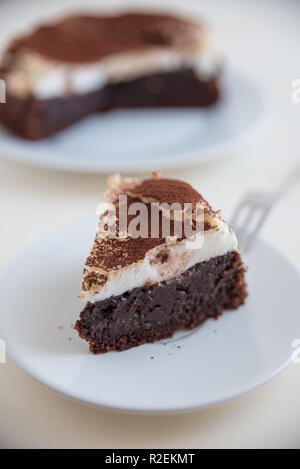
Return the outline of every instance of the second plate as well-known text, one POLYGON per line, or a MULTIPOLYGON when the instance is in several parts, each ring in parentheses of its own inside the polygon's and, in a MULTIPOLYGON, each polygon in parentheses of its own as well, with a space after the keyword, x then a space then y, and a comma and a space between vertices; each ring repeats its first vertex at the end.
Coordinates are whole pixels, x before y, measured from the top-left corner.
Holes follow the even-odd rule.
POLYGON ((223 96, 219 103, 212 108, 206 109, 140 110, 116 111, 106 114, 96 114, 53 137, 40 142, 30 142, 20 139, 1 127, 0 132, 0 154, 8 158, 41 167, 80 172, 132 172, 167 169, 187 166, 223 156, 242 147, 254 137, 264 121, 267 107, 265 93, 255 81, 235 71, 229 70, 224 75, 222 84, 223 96))

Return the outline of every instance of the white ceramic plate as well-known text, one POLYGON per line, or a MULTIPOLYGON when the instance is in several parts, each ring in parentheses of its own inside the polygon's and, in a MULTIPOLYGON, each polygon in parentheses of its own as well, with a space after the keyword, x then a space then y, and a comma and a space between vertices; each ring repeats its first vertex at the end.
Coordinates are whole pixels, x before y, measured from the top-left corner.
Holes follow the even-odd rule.
POLYGON ((0 294, 0 336, 6 341, 8 353, 15 362, 32 377, 65 395, 87 403, 107 408, 131 412, 176 412, 197 409, 222 403, 240 395, 264 383, 285 367, 290 361, 293 340, 300 338, 300 279, 297 272, 282 254, 260 239, 246 260, 248 267, 249 298, 246 305, 234 312, 228 311, 218 320, 209 320, 201 326, 189 332, 179 332, 172 339, 152 344, 147 344, 122 352, 111 352, 101 355, 93 355, 89 353, 87 344, 78 338, 72 327, 82 306, 75 296, 80 288, 81 270, 94 234, 95 222, 88 221, 60 231, 35 245, 21 256, 10 269, 1 285, 0 294))
POLYGON ((85 172, 130 172, 166 169, 186 166, 224 156, 240 148, 251 141, 262 127, 266 113, 266 100, 265 93, 255 81, 229 69, 222 79, 223 99, 214 108, 190 110, 181 109, 169 110, 142 110, 116 111, 109 113, 93 115, 61 133, 41 142, 33 142, 22 140, 0 126, 0 153, 7 158, 38 166, 62 170, 85 172))

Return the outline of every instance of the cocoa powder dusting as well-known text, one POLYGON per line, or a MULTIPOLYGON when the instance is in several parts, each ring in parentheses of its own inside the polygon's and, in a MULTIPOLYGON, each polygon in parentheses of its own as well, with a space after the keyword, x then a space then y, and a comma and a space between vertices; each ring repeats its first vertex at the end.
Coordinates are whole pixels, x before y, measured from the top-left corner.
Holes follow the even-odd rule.
POLYGON ((68 17, 56 23, 43 25, 30 34, 19 39, 11 45, 10 50, 15 52, 22 48, 35 52, 51 60, 73 63, 84 63, 93 62, 110 55, 133 51, 140 51, 154 47, 167 48, 180 43, 188 45, 194 43, 194 32, 201 29, 200 24, 168 15, 137 13, 127 13, 117 16, 91 16, 85 15, 68 17))
MULTIPOLYGON (((184 203, 203 203, 205 213, 210 214, 214 213, 205 199, 189 184, 179 180, 160 178, 155 177, 138 182, 133 186, 124 185, 125 189, 123 189, 121 184, 119 194, 128 195, 127 200, 127 226, 128 236, 125 238, 118 238, 119 228, 120 208, 116 199, 115 203, 117 220, 116 227, 117 237, 105 237, 97 236, 90 254, 86 262, 86 266, 100 268, 105 271, 116 270, 126 267, 138 261, 143 260, 148 251, 166 242, 166 240, 162 235, 163 218, 164 216, 159 210, 158 236, 153 237, 151 233, 151 217, 154 211, 151 212, 151 203, 146 203, 148 220, 144 218, 148 231, 148 237, 133 237, 130 232, 130 223, 137 215, 129 215, 128 210, 131 204, 148 198, 159 203, 165 202, 170 205, 177 203, 183 208, 184 203), (135 193, 134 197, 128 194, 135 193)), ((174 220, 170 220, 170 237, 174 236, 176 224, 174 220)), ((158 260, 162 263, 167 262, 166 255, 159 254, 160 258, 158 260)), ((177 241, 184 240, 185 236, 182 228, 182 237, 176 237, 177 241)), ((204 230, 210 229, 211 225, 205 221, 204 230)))

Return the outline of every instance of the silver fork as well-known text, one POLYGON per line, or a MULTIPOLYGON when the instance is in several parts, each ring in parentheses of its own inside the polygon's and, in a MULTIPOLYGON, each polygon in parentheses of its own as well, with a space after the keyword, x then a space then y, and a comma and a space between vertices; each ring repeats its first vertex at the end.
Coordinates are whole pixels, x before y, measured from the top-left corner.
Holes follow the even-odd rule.
POLYGON ((273 192, 267 192, 261 191, 251 192, 247 194, 238 205, 233 214, 230 224, 237 236, 239 244, 239 249, 243 252, 247 252, 252 246, 258 234, 266 220, 269 213, 279 198, 286 194, 286 193, 296 182, 300 180, 300 166, 297 166, 283 182, 277 190, 273 192))

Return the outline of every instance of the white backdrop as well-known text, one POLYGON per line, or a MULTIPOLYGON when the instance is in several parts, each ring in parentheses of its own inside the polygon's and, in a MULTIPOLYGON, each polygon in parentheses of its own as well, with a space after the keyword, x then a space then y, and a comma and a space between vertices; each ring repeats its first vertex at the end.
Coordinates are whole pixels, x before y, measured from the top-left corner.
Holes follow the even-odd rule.
MULTIPOLYGON (((271 382, 250 394, 222 407, 188 415, 161 417, 149 417, 112 414, 88 408, 57 395, 37 384, 9 361, 6 365, 0 365, 0 447, 65 447, 78 448, 113 447, 193 447, 204 448, 225 447, 300 447, 300 365, 293 365, 271 382)), ((181 0, 180 4, 200 4, 203 12, 215 29, 230 62, 253 74, 268 87, 272 106, 272 121, 264 135, 250 147, 223 160, 184 170, 165 172, 167 176, 184 178, 202 192, 214 206, 222 208, 225 217, 229 217, 241 196, 249 189, 273 189, 300 158, 299 132, 300 128, 300 105, 292 102, 292 81, 300 77, 299 54, 300 32, 300 2, 293 0, 181 0)), ((27 246, 48 233, 68 223, 94 214, 101 192, 105 187, 105 178, 100 176, 72 174, 41 170, 12 163, 0 159, 0 211, 1 215, 0 244, 0 275, 4 272, 11 261, 27 246)), ((275 208, 263 231, 263 237, 278 247, 300 267, 299 222, 300 186, 293 189, 275 208)), ((0 4, 1 29, 4 35, 12 25, 18 30, 28 26, 28 21, 41 15, 41 4, 47 4, 36 0, 2 0, 0 4)), ((48 1, 46 14, 57 12, 57 8, 83 3, 76 0, 48 1)), ((174 5, 174 0, 165 0, 166 5, 174 5)), ((163 4, 152 0, 149 4, 163 4)), ((119 0, 119 4, 123 5, 127 2, 119 0)), ((145 0, 136 3, 146 5, 145 0)), ((84 2, 85 11, 89 2, 84 2)))

